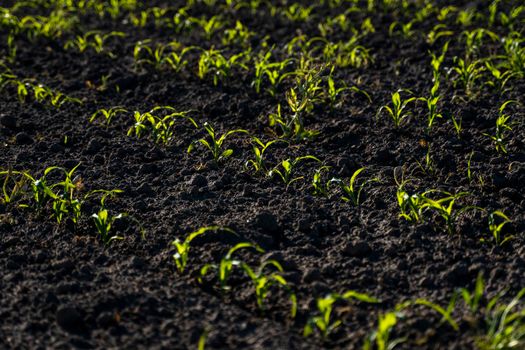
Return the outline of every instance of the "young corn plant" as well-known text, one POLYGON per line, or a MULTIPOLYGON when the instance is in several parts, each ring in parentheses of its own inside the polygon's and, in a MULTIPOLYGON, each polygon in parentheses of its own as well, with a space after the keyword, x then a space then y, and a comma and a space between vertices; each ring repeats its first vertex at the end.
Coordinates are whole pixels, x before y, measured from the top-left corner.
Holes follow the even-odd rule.
POLYGON ((29 182, 31 190, 32 200, 32 204, 22 204, 21 207, 33 207, 37 212, 41 212, 50 201, 53 210, 52 217, 56 219, 57 223, 61 223, 65 215, 72 213, 74 219, 79 217, 79 209, 78 200, 74 197, 75 192, 80 185, 77 179, 73 179, 73 174, 80 164, 69 171, 60 167, 55 166, 46 168, 41 177, 37 179, 27 172, 20 172, 29 182), (47 176, 54 172, 58 172, 64 175, 64 180, 54 183, 48 184, 47 176), (59 188, 62 187, 62 192, 59 191, 55 192, 59 188))
POLYGON ((499 109, 499 115, 496 121, 496 129, 494 135, 484 133, 484 135, 490 138, 493 142, 495 146, 497 152, 503 153, 507 154, 506 132, 512 130, 511 123, 509 123, 510 115, 504 113, 505 108, 512 103, 518 102, 514 100, 509 100, 502 104, 499 109))
POLYGON ((199 18, 191 17, 187 20, 195 24, 203 30, 205 38, 207 41, 211 40, 213 34, 223 28, 226 24, 226 22, 222 20, 221 16, 213 16, 209 19, 205 18, 199 18))
POLYGON ((505 67, 515 73, 522 78, 525 76, 525 41, 520 34, 514 33, 502 39, 505 54, 505 67))
POLYGON ((378 178, 367 179, 358 183, 357 179, 360 173, 364 171, 367 168, 363 167, 356 170, 351 177, 348 183, 346 183, 340 179, 332 179, 331 182, 338 183, 343 193, 342 200, 346 202, 349 202, 355 206, 359 206, 361 202, 361 194, 364 188, 369 184, 373 182, 379 182, 378 178))
POLYGON ((525 292, 524 288, 508 303, 501 302, 502 297, 505 295, 505 291, 498 293, 493 297, 489 298, 485 296, 485 284, 482 271, 477 276, 473 291, 463 288, 459 289, 459 294, 464 303, 469 314, 466 318, 472 328, 476 330, 477 335, 475 339, 476 346, 480 349, 485 350, 510 349, 518 349, 525 345, 525 317, 523 305, 519 310, 514 310, 517 306, 521 304, 521 300, 525 292))
POLYGON ((476 61, 470 62, 461 58, 455 58, 456 65, 452 68, 452 72, 456 73, 456 76, 453 81, 454 87, 460 86, 464 91, 466 96, 471 96, 475 87, 477 82, 482 78, 482 74, 484 69, 480 60, 476 61))
POLYGON ((416 99, 415 97, 411 97, 403 100, 400 93, 404 90, 399 90, 391 94, 391 100, 392 106, 386 105, 382 106, 378 111, 377 115, 379 116, 383 111, 386 111, 388 115, 392 120, 396 128, 399 128, 404 120, 408 118, 411 114, 410 112, 406 111, 406 109, 410 103, 414 102, 416 99))
POLYGON ((435 81, 439 81, 441 73, 441 67, 448 51, 449 42, 447 41, 443 46, 441 52, 441 53, 438 57, 435 53, 430 53, 431 57, 431 65, 433 77, 434 82, 435 81))
POLYGON ((230 29, 226 29, 223 36, 221 41, 223 45, 228 46, 237 45, 244 48, 248 48, 250 45, 250 39, 255 35, 248 28, 239 21, 236 21, 235 27, 230 29))
POLYGON ((203 284, 204 279, 210 271, 217 271, 217 277, 220 287, 221 291, 225 292, 231 290, 231 288, 228 284, 228 280, 235 267, 240 268, 246 264, 239 260, 233 257, 234 253, 242 249, 254 249, 260 253, 264 253, 264 250, 252 243, 247 242, 243 242, 235 245, 235 246, 228 250, 227 254, 222 258, 219 264, 207 264, 203 266, 200 270, 198 281, 203 284))
POLYGON ((255 271, 245 263, 241 263, 242 268, 253 282, 258 309, 262 312, 266 311, 265 302, 272 287, 277 286, 283 288, 288 293, 291 304, 291 317, 295 318, 297 311, 297 297, 282 274, 284 270, 279 262, 275 260, 265 260, 255 271), (268 267, 273 267, 274 271, 267 273, 264 272, 268 267))
POLYGON ((418 100, 425 103, 428 110, 427 122, 426 129, 427 134, 429 133, 433 125, 436 118, 443 118, 442 114, 438 110, 438 103, 441 98, 442 97, 438 95, 438 91, 440 83, 439 78, 435 80, 430 92, 430 96, 426 97, 420 97, 418 100))
POLYGON ((74 48, 80 53, 82 53, 89 49, 93 50, 98 54, 102 53, 106 53, 109 57, 113 58, 117 57, 114 54, 104 49, 104 45, 107 40, 111 38, 118 37, 124 37, 127 35, 122 32, 113 31, 107 34, 103 34, 98 31, 90 31, 84 34, 76 36, 75 39, 69 40, 65 43, 64 48, 67 49, 74 48))
POLYGON ((445 221, 446 229, 449 234, 453 234, 455 231, 455 224, 459 216, 468 210, 482 209, 474 206, 465 206, 458 209, 455 208, 455 205, 458 199, 465 197, 469 193, 463 192, 455 194, 451 194, 444 191, 445 197, 434 200, 434 199, 429 198, 428 194, 435 191, 427 191, 423 197, 423 204, 421 205, 422 209, 428 209, 435 212, 445 221))
POLYGON ((106 124, 106 127, 110 125, 115 116, 122 113, 128 113, 128 110, 122 107, 118 106, 114 107, 112 107, 108 109, 100 109, 93 113, 89 119, 90 124, 91 123, 95 122, 95 120, 101 120, 101 122, 106 124))
POLYGON ((313 195, 321 196, 325 197, 329 195, 330 185, 333 180, 334 179, 326 181, 322 175, 332 168, 329 166, 322 166, 315 171, 313 177, 312 181, 313 195))
POLYGON ((525 308, 523 305, 522 299, 525 294, 525 287, 507 304, 500 302, 501 294, 491 299, 488 303, 485 311, 484 322, 487 327, 483 334, 476 338, 476 345, 481 349, 486 350, 509 349, 522 349, 525 345, 525 308))
POLYGON ((25 195, 26 191, 27 181, 28 181, 27 177, 20 173, 12 170, 8 170, 6 171, 0 171, 0 176, 4 177, 3 178, 2 189, 2 195, 0 198, 0 203, 6 205, 14 203, 17 200, 25 195))
POLYGON ((367 98, 371 104, 371 98, 369 94, 365 91, 355 86, 349 87, 345 86, 337 87, 333 78, 333 72, 335 67, 332 67, 327 81, 328 85, 328 88, 325 93, 329 102, 330 108, 332 109, 337 106, 337 101, 340 96, 346 91, 350 91, 361 94, 367 98))
POLYGON ((151 136, 155 143, 160 143, 166 145, 172 141, 175 133, 175 128, 179 119, 185 120, 189 121, 196 129, 198 127, 196 123, 192 118, 188 116, 189 111, 177 112, 172 106, 157 106, 148 112, 142 113, 138 111, 134 111, 134 124, 128 129, 127 136, 134 136, 139 139, 147 135, 151 136), (166 116, 161 117, 156 115, 156 111, 164 111, 168 113, 166 116))
POLYGON ((509 91, 512 87, 507 86, 509 82, 513 79, 519 78, 519 74, 511 70, 503 70, 499 68, 491 62, 488 61, 484 63, 487 70, 490 74, 490 79, 484 84, 497 93, 501 95, 509 91))
POLYGON ((213 78, 214 87, 218 85, 219 81, 224 82, 230 77, 234 68, 239 67, 245 70, 249 70, 245 63, 247 56, 247 52, 243 52, 233 55, 228 58, 222 55, 220 51, 211 48, 208 50, 203 50, 199 59, 198 66, 198 77, 202 80, 211 74, 213 78))
POLYGON ((287 188, 294 182, 304 178, 304 176, 296 177, 292 176, 297 165, 301 162, 307 160, 313 160, 318 162, 322 162, 317 157, 310 155, 306 155, 308 156, 303 156, 297 157, 293 160, 289 159, 283 160, 280 164, 270 171, 269 170, 268 176, 271 177, 278 176, 283 182, 287 188))
POLYGON ((177 73, 181 72, 184 67, 188 65, 188 60, 184 57, 192 50, 196 49, 196 47, 192 46, 182 48, 182 44, 176 41, 173 41, 167 44, 157 43, 155 47, 150 45, 152 39, 145 39, 147 40, 140 41, 136 43, 133 54, 134 60, 136 66, 148 65, 152 66, 157 70, 161 70, 166 67, 170 68, 173 72, 177 73))
POLYGON ((118 220, 122 219, 127 215, 124 213, 120 213, 116 215, 111 214, 106 208, 102 207, 97 212, 92 214, 93 221, 99 235, 103 242, 107 245, 116 240, 121 240, 125 238, 116 234, 112 234, 112 228, 114 223, 118 220))
POLYGON ((408 339, 406 337, 394 339, 391 339, 391 334, 393 329, 396 325, 398 323, 398 319, 405 316, 398 310, 395 311, 390 311, 379 315, 378 321, 377 328, 365 341, 363 346, 363 350, 392 350, 400 344, 406 341, 408 339))
POLYGON ((259 53, 259 54, 254 63, 255 72, 255 76, 252 84, 256 92, 259 94, 264 83, 268 82, 270 86, 267 90, 271 96, 275 96, 280 86, 285 79, 296 74, 296 72, 286 72, 286 69, 295 61, 291 58, 289 58, 279 62, 270 62, 272 54, 272 50, 270 50, 265 53, 259 53))
POLYGON ((306 337, 313 335, 314 331, 318 331, 323 339, 327 340, 330 334, 338 327, 342 324, 342 321, 338 319, 333 320, 333 312, 337 302, 348 302, 354 299, 361 302, 370 303, 378 303, 379 300, 366 294, 359 293, 354 291, 348 291, 343 294, 337 294, 333 293, 317 299, 317 313, 309 318, 302 334, 306 337))
POLYGON ((258 137, 252 136, 252 141, 253 159, 248 159, 245 163, 245 169, 252 169, 254 173, 258 173, 262 171, 264 172, 267 171, 267 168, 265 160, 265 153, 268 148, 272 145, 278 142, 283 141, 278 139, 269 141, 265 143, 260 139, 258 137))
POLYGON ((192 142, 188 148, 187 152, 190 153, 195 147, 199 143, 209 150, 216 164, 220 163, 219 162, 227 160, 233 153, 233 149, 228 148, 224 150, 224 142, 232 135, 240 133, 244 134, 248 134, 248 130, 240 129, 231 130, 226 132, 220 136, 216 133, 214 129, 210 124, 206 122, 203 126, 209 137, 208 139, 204 138, 197 140, 192 142))
POLYGON ((189 254, 191 246, 191 242, 197 237, 209 232, 213 232, 216 233, 221 232, 225 232, 230 233, 236 235, 234 231, 230 229, 225 227, 215 226, 209 226, 200 228, 196 231, 189 233, 185 238, 183 242, 178 238, 174 240, 171 244, 176 250, 172 257, 173 257, 178 273, 183 274, 187 266, 189 254))
POLYGON ((398 204, 401 212, 399 216, 410 222, 419 222, 422 218, 423 213, 424 195, 418 194, 417 193, 411 194, 407 192, 402 184, 398 186, 396 194, 398 204))
MULTIPOLYGON (((489 230, 495 245, 501 246, 514 238, 514 236, 510 235, 506 236, 503 234, 503 230, 504 226, 511 222, 510 218, 501 211, 497 210, 489 214, 488 218, 488 222, 489 230)), ((481 239, 482 242, 489 242, 485 239, 481 239)))

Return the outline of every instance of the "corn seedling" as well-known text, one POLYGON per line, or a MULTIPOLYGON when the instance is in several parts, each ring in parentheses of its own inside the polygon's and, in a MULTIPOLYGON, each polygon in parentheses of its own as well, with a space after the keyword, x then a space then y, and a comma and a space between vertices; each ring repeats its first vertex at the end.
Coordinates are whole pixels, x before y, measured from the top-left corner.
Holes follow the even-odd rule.
POLYGON ((122 107, 112 107, 108 109, 100 109, 91 115, 89 122, 92 123, 96 120, 99 119, 108 126, 112 123, 111 122, 116 115, 123 113, 129 113, 127 112, 129 111, 122 107))
POLYGON ((215 162, 218 163, 229 158, 233 153, 233 149, 224 149, 223 147, 224 143, 228 138, 234 134, 239 133, 248 134, 248 131, 243 129, 237 129, 228 131, 223 134, 219 137, 216 133, 214 129, 210 124, 206 122, 203 126, 209 137, 209 140, 203 138, 192 142, 188 148, 187 152, 190 153, 194 148, 197 143, 199 143, 209 150, 215 162))
POLYGON ((289 58, 279 62, 269 62, 273 52, 270 50, 265 53, 259 53, 258 58, 256 58, 254 63, 255 71, 255 76, 252 83, 257 93, 260 93, 263 83, 267 80, 270 84, 270 88, 267 89, 271 96, 275 96, 279 86, 286 78, 297 73, 294 72, 285 72, 286 68, 293 63, 293 59, 289 58))
POLYGON ((427 208, 436 212, 440 216, 444 219, 448 233, 451 234, 455 232, 455 223, 458 217, 463 213, 468 210, 477 209, 481 209, 473 206, 465 206, 458 209, 455 208, 456 201, 465 196, 469 194, 465 192, 454 194, 443 192, 445 195, 445 197, 435 200, 428 197, 428 194, 436 191, 427 191, 423 196, 423 203, 421 206, 422 210, 427 208))
POLYGON ((370 303, 378 303, 379 300, 366 294, 359 293, 354 291, 349 291, 343 294, 329 294, 326 296, 317 299, 317 314, 309 318, 302 334, 306 337, 310 336, 316 329, 321 334, 322 338, 326 340, 333 331, 342 324, 342 321, 338 319, 334 320, 332 316, 336 302, 348 302, 353 299, 361 302, 370 303))
POLYGON ((418 100, 425 103, 428 110, 427 123, 426 128, 428 134, 431 129, 436 118, 443 118, 442 114, 438 112, 438 103, 441 98, 438 94, 439 85, 440 85, 439 79, 435 79, 433 86, 430 92, 430 96, 426 97, 420 97, 418 100))
POLYGON ((346 91, 350 91, 354 92, 359 93, 366 97, 371 104, 371 98, 369 94, 365 91, 355 86, 349 87, 346 86, 336 87, 335 82, 333 76, 334 67, 332 67, 327 81, 328 85, 328 89, 326 90, 326 94, 328 98, 329 104, 332 109, 335 106, 340 95, 346 91))
POLYGON ((276 175, 280 178, 287 187, 294 182, 305 177, 302 176, 298 177, 294 177, 293 174, 296 167, 300 162, 307 160, 313 160, 318 162, 322 162, 317 158, 308 154, 307 156, 298 157, 292 160, 290 159, 283 160, 282 162, 268 173, 268 177, 273 177, 276 175))
POLYGON ((525 40, 518 35, 514 34, 509 36, 502 39, 503 45, 505 52, 505 65, 507 69, 511 70, 520 77, 523 77, 525 74, 525 40))
POLYGON ((272 8, 272 11, 277 11, 281 14, 285 16, 289 20, 295 22, 305 22, 311 18, 311 13, 315 6, 306 7, 298 3, 294 3, 288 6, 283 9, 272 8))
POLYGON ((115 240, 122 240, 124 237, 117 235, 112 235, 111 232, 112 227, 115 222, 125 217, 127 215, 124 213, 120 213, 116 215, 112 215, 106 208, 101 208, 100 210, 92 215, 93 220, 98 233, 103 241, 106 245, 110 243, 115 240))
POLYGON ((360 173, 364 171, 367 168, 363 167, 356 170, 351 177, 348 183, 346 183, 340 179, 332 179, 331 182, 339 184, 340 187, 343 193, 342 200, 346 202, 349 202, 355 206, 359 206, 361 202, 361 194, 364 188, 369 184, 373 182, 379 182, 378 178, 367 179, 358 183, 357 179, 360 173))
POLYGON ((267 260, 260 264, 256 271, 254 270, 244 263, 241 263, 242 268, 250 278, 252 281, 254 286, 258 309, 264 312, 265 310, 265 300, 268 296, 268 294, 273 286, 278 286, 285 289, 289 296, 291 304, 291 316, 293 319, 296 315, 297 309, 297 296, 289 286, 286 280, 282 275, 284 271, 280 263, 275 260, 267 260), (265 274, 265 270, 269 267, 273 267, 276 271, 265 274))
POLYGON ((413 102, 417 99, 415 97, 411 97, 404 100, 402 100, 400 92, 404 90, 399 90, 391 94, 392 107, 387 105, 382 106, 378 111, 378 115, 382 113, 384 109, 385 110, 394 123, 395 128, 399 128, 402 122, 412 114, 406 111, 408 104, 413 102))
POLYGON ((485 323, 488 328, 485 333, 477 338, 476 345, 483 350, 512 349, 522 349, 525 345, 525 310, 522 303, 522 299, 525 294, 525 289, 522 289, 508 304, 500 303, 498 297, 491 299, 487 305, 485 313, 485 323))
POLYGON ((119 32, 114 31, 106 34, 102 34, 97 31, 91 31, 81 35, 77 36, 73 39, 66 42, 64 46, 65 49, 75 48, 81 53, 85 52, 89 48, 93 49, 97 53, 107 52, 108 57, 115 58, 114 54, 105 50, 104 45, 107 40, 114 37, 125 37, 125 33, 119 32))
POLYGON ((379 350, 392 350, 398 345, 406 341, 408 338, 403 338, 391 339, 391 333, 398 321, 398 319, 404 316, 399 310, 384 313, 379 315, 378 321, 377 328, 365 341, 363 348, 363 350, 370 350, 374 349, 379 350))
POLYGON ((504 109, 511 103, 516 103, 516 100, 509 100, 502 104, 499 109, 499 115, 496 121, 495 135, 492 135, 484 133, 484 135, 490 138, 494 143, 497 152, 507 153, 506 138, 506 132, 512 130, 511 125, 509 122, 510 115, 504 113, 504 109))
POLYGON ((194 127, 198 127, 196 123, 192 118, 188 116, 189 111, 181 112, 176 112, 174 108, 169 106, 157 106, 148 112, 142 113, 138 111, 134 112, 134 125, 128 129, 127 135, 130 136, 134 135, 137 138, 141 138, 145 135, 151 135, 155 143, 160 143, 167 145, 173 139, 176 122, 180 119, 189 121, 194 127), (153 114, 158 111, 165 111, 169 114, 163 117, 153 114))
POLYGON ((334 179, 326 181, 323 177, 323 174, 327 171, 331 169, 331 167, 327 166, 322 166, 315 171, 313 176, 312 183, 313 193, 314 195, 323 196, 327 196, 329 192, 330 185, 333 180, 334 179))
POLYGON ((448 50, 449 42, 447 41, 443 46, 441 52, 441 53, 438 57, 435 53, 430 53, 431 57, 431 65, 433 76, 433 78, 434 82, 439 80, 442 65, 446 56, 446 54, 448 50))
POLYGON ((409 193, 404 189, 403 185, 399 185, 396 194, 398 204, 401 212, 399 216, 410 222, 419 222, 422 217, 424 206, 423 208, 424 198, 422 195, 416 193, 412 194, 409 193))
POLYGON ((253 37, 254 33, 248 30, 249 29, 240 22, 241 21, 236 21, 235 27, 230 29, 226 29, 222 38, 222 42, 224 46, 238 45, 245 48, 249 47, 250 43, 249 42, 252 37, 253 37))
POLYGON ((453 82, 455 87, 459 85, 462 87, 466 95, 469 96, 471 95, 477 81, 481 79, 484 68, 481 64, 481 61, 476 61, 469 63, 468 61, 461 58, 456 58, 455 61, 456 65, 452 68, 452 72, 456 73, 456 76, 453 82))
POLYGON ((492 89, 497 93, 502 94, 509 90, 509 87, 507 87, 508 82, 512 79, 519 77, 519 74, 511 70, 507 70, 503 71, 504 70, 497 68, 491 61, 485 62, 485 66, 490 73, 491 79, 486 82, 485 85, 492 89))
POLYGON ((278 139, 269 141, 265 143, 258 138, 252 135, 252 141, 253 159, 249 159, 245 162, 245 166, 247 169, 252 168, 255 173, 262 171, 266 171, 267 168, 265 162, 265 153, 268 148, 273 144, 282 141, 278 139))
POLYGON ((403 38, 408 39, 414 36, 416 32, 413 29, 415 22, 414 20, 406 23, 402 23, 398 21, 393 22, 389 27, 389 35, 392 36, 396 33, 399 33, 403 38))
POLYGON ((497 34, 489 30, 483 28, 479 28, 469 31, 463 31, 462 35, 465 39, 465 50, 466 52, 465 57, 465 61, 468 62, 472 61, 474 58, 482 48, 485 37, 491 38, 493 42, 500 41, 500 39, 497 34))
POLYGON ((416 159, 416 162, 419 167, 422 171, 424 173, 427 175, 432 175, 436 172, 435 171, 434 161, 431 155, 431 147, 429 143, 427 145, 427 151, 425 156, 424 161, 421 162, 416 159))
MULTIPOLYGON (((494 244, 499 246, 503 245, 509 241, 515 237, 511 235, 507 236, 504 236, 503 229, 505 225, 511 222, 508 216, 501 211, 497 210, 489 214, 488 219, 488 224, 490 233, 493 239, 494 244)), ((485 239, 481 239, 482 242, 489 242, 485 239)))
POLYGON ((212 270, 217 271, 217 277, 220 287, 222 291, 228 291, 232 288, 227 283, 229 278, 235 267, 240 267, 245 264, 240 260, 234 258, 233 255, 236 252, 242 249, 254 249, 260 253, 265 253, 262 249, 256 245, 248 242, 243 242, 235 245, 235 246, 228 250, 227 254, 222 258, 219 264, 207 264, 203 266, 200 270, 199 277, 199 282, 202 283, 207 274, 212 270))
POLYGON ((430 45, 434 45, 440 38, 444 37, 448 37, 454 35, 453 31, 449 30, 445 24, 436 24, 432 29, 427 35, 426 39, 428 44, 430 45))
POLYGON ((523 343, 525 335, 523 310, 518 311, 515 315, 510 313, 517 304, 523 295, 523 290, 508 304, 501 304, 500 300, 505 295, 505 291, 498 293, 493 297, 489 299, 485 297, 485 284, 482 271, 477 276, 473 291, 463 288, 459 289, 459 293, 469 313, 466 318, 472 328, 484 334, 476 337, 476 344, 479 349, 488 350, 520 348, 519 342, 515 342, 516 338, 521 338, 523 343), (514 323, 516 315, 522 319, 514 323), (518 347, 509 346, 508 340, 518 347))
POLYGON ((201 79, 205 79, 210 73, 213 78, 213 83, 216 87, 220 81, 224 81, 230 77, 235 66, 247 70, 249 68, 244 64, 247 56, 247 52, 243 52, 233 55, 228 58, 222 55, 220 51, 211 48, 211 49, 203 51, 199 59, 198 66, 198 77, 201 79))
POLYGON ((157 43, 155 47, 148 45, 152 41, 149 39, 138 42, 135 46, 133 55, 136 66, 145 65, 152 65, 156 70, 160 70, 166 66, 176 73, 178 73, 188 64, 188 60, 184 57, 192 50, 196 48, 192 46, 181 48, 182 45, 178 42, 174 41, 164 45, 164 44, 157 43))
POLYGON ((168 8, 162 8, 155 6, 156 7, 151 7, 141 11, 138 14, 130 13, 129 17, 131 22, 135 27, 139 27, 143 28, 149 23, 149 19, 153 18, 154 27, 159 28, 165 26, 167 26, 169 21, 166 17, 166 15, 170 9, 168 8))
POLYGON ((25 189, 27 181, 27 177, 19 173, 14 171, 9 170, 7 171, 1 171, 0 176, 4 176, 2 187, 2 196, 0 199, 0 203, 6 204, 10 204, 14 202, 25 194, 25 189))
POLYGON ((461 134, 463 130, 462 123, 462 119, 461 117, 457 118, 452 115, 450 115, 450 118, 452 122, 454 129, 458 138, 461 138, 461 134))
POLYGON ((485 285, 484 286, 483 273, 480 272, 476 279, 474 290, 471 293, 467 288, 462 288, 459 290, 459 294, 463 300, 468 309, 471 314, 475 314, 478 312, 482 298, 483 298, 485 285))
POLYGON ((212 39, 213 34, 221 29, 225 26, 225 22, 218 16, 213 16, 209 19, 205 18, 200 18, 190 17, 188 20, 193 23, 200 27, 203 31, 205 35, 205 39, 208 41, 212 39))
POLYGON ((183 241, 177 238, 171 244, 176 250, 173 256, 177 269, 178 273, 181 274, 185 271, 187 265, 191 244, 194 239, 199 236, 209 232, 227 232, 236 235, 234 231, 230 229, 225 227, 215 226, 208 226, 200 228, 196 231, 189 233, 183 241))

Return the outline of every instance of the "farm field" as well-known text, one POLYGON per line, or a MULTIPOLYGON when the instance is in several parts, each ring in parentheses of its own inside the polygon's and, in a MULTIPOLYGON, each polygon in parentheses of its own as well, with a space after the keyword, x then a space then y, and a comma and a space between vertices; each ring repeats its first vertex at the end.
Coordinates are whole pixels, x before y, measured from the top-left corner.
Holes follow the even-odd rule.
POLYGON ((522 1, 356 0, 285 1, 237 0, 138 1, 134 0, 3 0, 0 9, 0 349, 139 348, 166 349, 465 349, 496 350, 525 349, 525 106, 525 6, 522 1))

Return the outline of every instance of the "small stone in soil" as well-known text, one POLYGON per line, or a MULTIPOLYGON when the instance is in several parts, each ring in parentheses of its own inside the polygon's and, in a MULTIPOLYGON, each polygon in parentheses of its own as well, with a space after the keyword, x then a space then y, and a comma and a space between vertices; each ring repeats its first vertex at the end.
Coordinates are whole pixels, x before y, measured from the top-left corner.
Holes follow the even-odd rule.
POLYGON ((206 177, 200 174, 196 174, 188 181, 188 185, 193 186, 199 187, 200 188, 205 187, 208 185, 208 181, 206 177))
POLYGON ((79 330, 82 326, 84 322, 83 318, 79 311, 76 308, 68 306, 63 306, 58 309, 56 316, 56 320, 59 326, 68 331, 74 331, 79 330))
POLYGON ((0 118, 0 124, 5 127, 9 129, 15 129, 16 127, 17 121, 15 117, 8 115, 1 115, 0 118))
POLYGON ((28 145, 33 143, 34 142, 32 137, 26 133, 25 132, 21 132, 17 134, 16 133, 15 140, 16 144, 19 145, 28 145))

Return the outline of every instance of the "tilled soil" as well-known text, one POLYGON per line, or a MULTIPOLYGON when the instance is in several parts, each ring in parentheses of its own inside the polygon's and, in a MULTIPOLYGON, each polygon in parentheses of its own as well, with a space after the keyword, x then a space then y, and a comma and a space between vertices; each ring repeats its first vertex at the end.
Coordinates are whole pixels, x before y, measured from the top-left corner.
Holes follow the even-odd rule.
MULTIPOLYGON (((280 142, 268 150, 269 165, 291 156, 314 155, 331 168, 325 176, 349 179, 356 169, 366 166, 363 177, 379 179, 365 187, 360 207, 342 201, 336 190, 327 197, 313 195, 311 185, 316 162, 303 162, 297 174, 305 177, 286 188, 278 179, 251 174, 243 165, 252 155, 249 139, 240 133, 227 142, 234 150, 233 157, 217 166, 201 147, 188 154, 187 145, 206 134, 187 123, 178 127, 172 144, 165 146, 125 135, 132 122, 130 115, 118 115, 108 127, 87 121, 97 109, 118 106, 140 111, 168 105, 190 113, 200 126, 207 121, 220 132, 240 128, 265 139, 270 137, 267 119, 289 86, 282 86, 278 97, 256 93, 251 85, 253 73, 237 70, 231 78, 215 87, 209 79, 201 80, 195 75, 197 52, 189 54, 190 65, 179 74, 134 66, 132 53, 135 42, 149 38, 162 42, 177 40, 187 45, 222 48, 219 34, 205 41, 200 31, 178 33, 151 25, 139 29, 121 20, 101 19, 94 15, 81 15, 77 33, 95 29, 126 32, 127 37, 110 41, 108 48, 117 58, 88 51, 80 53, 62 48, 75 32, 56 39, 18 40, 17 62, 9 66, 21 77, 29 77, 84 101, 82 105, 66 104, 59 110, 30 100, 22 105, 10 87, 1 93, 0 162, 3 169, 26 170, 38 175, 48 166, 76 167, 86 189, 119 189, 125 191, 109 204, 114 212, 125 212, 140 221, 147 234, 142 238, 133 220, 116 227, 126 238, 104 246, 87 216, 78 226, 54 223, 52 219, 12 205, 0 205, 0 291, 0 346, 4 348, 195 348, 203 332, 207 332, 207 347, 219 349, 281 349, 360 348, 366 336, 377 326, 377 315, 404 301, 425 298, 445 307, 458 287, 472 288, 479 272, 484 272, 488 296, 505 289, 512 296, 525 286, 524 211, 525 161, 523 107, 509 106, 515 124, 509 134, 508 154, 499 154, 485 133, 492 133, 500 104, 509 99, 520 100, 525 90, 524 79, 512 80, 512 88, 502 97, 482 87, 475 99, 452 98, 456 92, 451 82, 444 83, 443 111, 463 120, 462 138, 458 138, 449 119, 439 119, 428 136, 424 127, 425 110, 420 103, 404 127, 396 130, 385 116, 377 118, 378 107, 389 103, 391 93, 402 87, 424 96, 432 85, 428 51, 439 52, 443 41, 431 47, 420 34, 408 39, 388 34, 388 27, 395 17, 390 13, 380 13, 372 19, 376 30, 362 40, 374 59, 367 67, 337 69, 337 80, 357 85, 371 95, 372 103, 360 94, 346 93, 343 103, 332 109, 325 105, 316 106, 307 120, 307 128, 320 132, 316 138, 291 145, 280 142), (296 319, 289 319, 290 306, 285 293, 273 293, 264 314, 258 310, 250 281, 234 275, 231 293, 221 293, 214 285, 197 283, 196 276, 201 265, 219 260, 235 242, 251 241, 263 247, 265 254, 244 251, 238 256, 254 265, 261 258, 281 261, 286 279, 296 291, 299 309, 296 319), (481 238, 489 238, 486 212, 472 209, 459 217, 454 234, 448 234, 438 216, 416 225, 399 218, 395 180, 402 174, 411 179, 408 188, 415 193, 435 188, 455 193, 468 192, 462 204, 503 211, 513 220, 506 228, 516 237, 502 247, 479 242, 481 238), (306 321, 315 310, 315 299, 328 293, 350 290, 366 293, 381 300, 381 304, 352 303, 336 313, 344 322, 327 341, 301 335, 306 321), (209 224, 232 228, 238 236, 222 233, 205 235, 193 241, 187 273, 177 274, 170 242, 209 224), (472 153, 472 171, 483 178, 483 184, 467 180, 467 162, 472 153), (422 169, 429 144, 433 161, 433 170, 422 169), (108 76, 106 91, 94 89, 102 83, 101 76, 108 76)), ((401 320, 395 334, 409 339, 399 349, 473 349, 478 330, 468 326, 461 308, 455 311, 462 330, 456 331, 429 308, 415 307, 401 320)), ((310 22, 295 23, 261 10, 254 15, 246 9, 223 14, 234 23, 237 19, 256 33, 250 44, 258 51, 266 34, 285 58, 284 44, 299 34, 318 35, 317 18, 340 13, 338 9, 320 9, 310 22)), ((452 40, 444 66, 451 67, 453 56, 463 56, 462 40, 452 40)), ((201 4, 192 9, 190 14, 210 16, 218 12, 201 4)), ((435 25, 429 21, 418 25, 417 31, 426 33, 435 25)), ((6 51, 6 32, 0 33, 1 50, 6 51)), ((343 31, 332 33, 332 41, 346 38, 343 31)), ((361 24, 365 14, 351 14, 352 20, 361 24)), ((464 28, 451 21, 451 29, 459 34, 464 28)), ((490 52, 497 44, 488 42, 484 48, 490 52)), ((506 28, 494 27, 494 32, 505 34, 506 28)))

